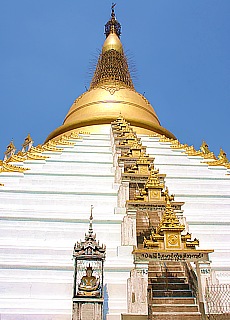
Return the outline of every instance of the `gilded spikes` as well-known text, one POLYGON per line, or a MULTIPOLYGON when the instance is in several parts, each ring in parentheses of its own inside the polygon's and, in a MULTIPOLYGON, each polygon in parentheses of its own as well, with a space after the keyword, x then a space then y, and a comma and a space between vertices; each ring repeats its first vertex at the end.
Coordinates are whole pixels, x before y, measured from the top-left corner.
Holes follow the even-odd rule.
POLYGON ((16 154, 15 156, 15 154, 13 155, 9 158, 5 160, 6 163, 13 162, 22 162, 26 160, 27 159, 26 155, 24 155, 20 153, 16 154))
POLYGON ((82 139, 80 137, 76 132, 72 132, 68 137, 70 139, 82 139))
MULTIPOLYGON (((4 161, 1 161, 0 166, 0 172, 18 172, 22 173, 31 169, 20 166, 13 164, 14 163, 24 163, 24 161, 29 160, 44 160, 48 158, 50 158, 49 157, 42 154, 43 152, 48 151, 58 152, 62 152, 63 149, 57 148, 56 146, 57 144, 51 141, 50 141, 46 144, 35 147, 32 146, 33 141, 30 136, 29 134, 25 139, 24 143, 23 144, 22 151, 19 151, 16 155, 15 153, 16 149, 12 141, 7 147, 7 151, 6 149, 4 161), (28 151, 23 151, 23 150, 27 150, 28 151)), ((65 143, 66 142, 63 137, 59 142, 65 143)))
POLYGON ((1 166, 0 168, 0 172, 18 172, 23 173, 28 170, 31 170, 28 168, 26 168, 13 165, 4 161, 3 161, 1 166))
POLYGON ((6 163, 19 162, 23 162, 26 160, 44 160, 50 157, 42 155, 41 156, 42 151, 36 147, 31 147, 29 151, 25 152, 20 151, 16 154, 14 154, 9 158, 5 160, 6 163))
POLYGON ((185 147, 185 153, 190 156, 202 156, 202 152, 200 151, 195 150, 194 146, 192 145, 193 146, 189 146, 185 147))
POLYGON ((70 142, 69 139, 70 138, 66 136, 62 136, 60 139, 55 141, 56 145, 65 145, 74 146, 75 144, 74 142, 70 142))
POLYGON ((160 135, 160 137, 159 141, 162 142, 171 142, 172 143, 174 141, 179 141, 172 138, 169 138, 164 135, 160 135))
POLYGON ((30 160, 44 160, 50 157, 42 155, 39 153, 37 153, 30 150, 31 151, 27 152, 27 159, 30 160))
MULTIPOLYGON (((152 133, 154 134, 150 134, 149 137, 164 137, 162 136, 161 135, 157 133, 152 133)), ((167 141, 162 141, 165 142, 169 142, 167 141)))
POLYGON ((129 70, 128 63, 126 58, 123 52, 120 52, 114 49, 109 49, 111 50, 106 51, 99 56, 98 62, 92 81, 90 86, 90 90, 91 90, 97 87, 101 87, 109 91, 112 96, 116 91, 117 91, 123 88, 129 88, 134 89, 134 87, 129 70))
POLYGON ((59 140, 55 141, 51 140, 46 143, 46 144, 33 147, 33 141, 29 133, 22 144, 22 151, 20 151, 15 154, 16 149, 12 141, 7 147, 4 160, 0 162, 0 172, 18 172, 22 173, 31 169, 20 166, 13 163, 19 163, 23 164, 27 160, 45 160, 50 157, 42 153, 49 151, 50 152, 61 152, 64 150, 56 146, 60 145, 64 145, 73 146, 75 143, 68 140, 72 139, 79 139, 79 137, 74 131, 71 135, 67 136, 62 136, 59 140))
POLYGON ((50 140, 46 144, 42 145, 40 144, 35 147, 32 147, 30 151, 34 153, 42 153, 48 151, 57 152, 61 152, 64 150, 61 148, 57 148, 56 146, 57 144, 50 140))
POLYGON ((17 155, 15 155, 16 148, 15 147, 12 141, 8 146, 5 155, 4 161, 1 161, 0 164, 0 173, 3 172, 18 172, 22 173, 28 170, 30 170, 29 168, 25 168, 21 166, 18 166, 11 163, 13 162, 21 162, 23 163, 26 158, 25 154, 20 151, 19 151, 17 155))
POLYGON ((58 152, 62 152, 63 150, 64 149, 60 148, 55 147, 57 146, 57 143, 56 143, 51 140, 48 141, 48 142, 41 146, 42 145, 37 146, 39 147, 43 150, 41 151, 47 151, 58 152))
POLYGON ((186 144, 182 144, 177 140, 173 140, 171 143, 171 148, 174 149, 183 149, 189 146, 186 144))
POLYGON ((225 151, 224 153, 223 149, 220 149, 220 152, 218 156, 218 160, 217 160, 206 162, 209 166, 224 166, 228 169, 230 169, 230 163, 227 157, 225 151))
POLYGON ((75 143, 68 140, 73 139, 80 139, 79 135, 73 132, 68 136, 63 136, 58 140, 50 140, 46 143, 42 145, 39 145, 35 147, 31 147, 30 152, 34 154, 38 154, 47 151, 58 152, 62 152, 63 150, 63 148, 59 148, 58 145, 65 146, 74 146, 75 144, 75 143))
POLYGON ((171 144, 171 148, 174 149, 184 149, 184 153, 185 153, 190 156, 199 156, 205 158, 203 159, 212 160, 216 160, 214 161, 210 161, 206 162, 208 165, 213 166, 219 166, 221 165, 227 167, 225 168, 230 168, 230 164, 226 156, 225 152, 221 149, 220 153, 217 159, 213 152, 209 151, 208 145, 204 140, 202 143, 199 150, 196 150, 193 145, 191 146, 190 146, 186 144, 182 144, 177 140, 171 139, 166 137, 162 135, 159 140, 161 142, 170 142, 171 144))
POLYGON ((39 154, 43 152, 42 147, 43 146, 39 145, 35 147, 31 147, 30 152, 36 153, 37 154, 38 153, 39 154))

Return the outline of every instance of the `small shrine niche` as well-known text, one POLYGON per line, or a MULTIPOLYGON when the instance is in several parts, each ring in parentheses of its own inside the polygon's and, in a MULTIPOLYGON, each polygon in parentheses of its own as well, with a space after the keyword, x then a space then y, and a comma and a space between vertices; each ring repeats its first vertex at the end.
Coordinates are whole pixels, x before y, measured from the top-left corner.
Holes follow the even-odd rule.
POLYGON ((85 234, 85 240, 76 243, 74 247, 73 256, 75 261, 74 280, 73 305, 73 313, 72 320, 83 320, 87 319, 98 320, 102 320, 103 308, 103 303, 104 299, 103 294, 103 269, 106 249, 104 245, 100 245, 96 238, 96 234, 93 233, 92 223, 93 217, 92 213, 93 207, 91 205, 91 213, 89 221, 89 229, 87 234, 85 234))

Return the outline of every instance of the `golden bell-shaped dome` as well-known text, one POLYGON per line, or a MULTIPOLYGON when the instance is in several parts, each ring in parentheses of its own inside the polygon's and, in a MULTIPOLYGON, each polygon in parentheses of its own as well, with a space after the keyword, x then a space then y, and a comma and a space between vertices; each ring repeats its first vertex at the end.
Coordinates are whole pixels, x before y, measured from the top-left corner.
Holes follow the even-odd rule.
POLYGON ((62 126, 59 127, 50 134, 46 140, 47 141, 74 129, 87 129, 88 132, 95 132, 95 127, 99 133, 102 124, 109 124, 117 118, 121 114, 131 125, 135 127, 136 131, 149 134, 154 132, 162 134, 170 138, 175 138, 170 132, 161 126, 158 118, 152 106, 146 98, 135 90, 130 74, 126 57, 124 53, 121 41, 120 42, 121 27, 119 23, 115 18, 114 9, 112 9, 111 19, 106 23, 105 28, 106 40, 105 40, 89 90, 76 99, 66 116, 62 126))
POLYGON ((120 40, 116 34, 117 33, 110 33, 108 37, 106 39, 102 48, 102 53, 106 53, 105 52, 113 49, 122 54, 123 53, 123 49, 122 44, 120 40))

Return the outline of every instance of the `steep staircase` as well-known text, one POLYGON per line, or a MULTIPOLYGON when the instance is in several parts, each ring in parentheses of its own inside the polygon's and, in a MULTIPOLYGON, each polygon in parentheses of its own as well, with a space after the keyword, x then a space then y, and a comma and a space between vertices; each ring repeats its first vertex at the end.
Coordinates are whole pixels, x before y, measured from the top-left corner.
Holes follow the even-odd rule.
POLYGON ((149 281, 148 292, 149 304, 149 320, 155 320, 153 319, 162 320, 201 320, 202 318, 196 300, 196 291, 192 280, 188 272, 184 263, 178 262, 155 262, 149 264, 149 281))

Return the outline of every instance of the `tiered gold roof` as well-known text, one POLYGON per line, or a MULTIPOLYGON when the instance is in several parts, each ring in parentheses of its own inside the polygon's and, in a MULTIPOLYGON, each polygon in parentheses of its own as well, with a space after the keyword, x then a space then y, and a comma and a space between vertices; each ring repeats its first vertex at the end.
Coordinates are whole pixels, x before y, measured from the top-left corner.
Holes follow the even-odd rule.
POLYGON ((146 98, 135 90, 129 70, 128 63, 120 39, 120 24, 115 18, 114 8, 112 11, 111 18, 105 26, 106 39, 103 46, 93 78, 91 82, 89 90, 84 93, 79 97, 75 101, 68 112, 62 125, 55 130, 48 136, 47 141, 63 134, 69 131, 81 128, 90 132, 100 132, 102 124, 109 124, 122 114, 125 118, 135 129, 139 133, 144 133, 151 134, 155 132, 162 134, 169 138, 175 138, 172 133, 161 126, 158 118, 152 106, 146 98))

